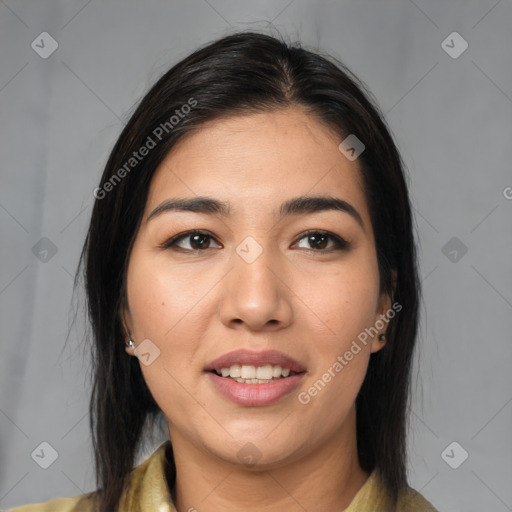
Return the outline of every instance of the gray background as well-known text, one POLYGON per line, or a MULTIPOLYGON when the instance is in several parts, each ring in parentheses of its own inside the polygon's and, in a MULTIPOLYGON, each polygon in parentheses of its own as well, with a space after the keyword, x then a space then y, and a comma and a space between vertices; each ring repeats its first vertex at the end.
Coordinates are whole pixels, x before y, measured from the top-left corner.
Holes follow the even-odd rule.
MULTIPOLYGON (((67 342, 74 273, 93 202, 92 195, 109 152, 134 104, 160 75, 197 46, 238 29, 277 30, 285 36, 337 56, 368 84, 386 114, 408 167, 417 228, 424 293, 419 350, 416 357, 410 427, 410 482, 442 512, 512 511, 512 379, 511 374, 512 290, 511 254, 512 236, 512 3, 508 0, 448 1, 434 0, 316 1, 294 0, 255 1, 215 0, 168 1, 93 1, 0 0, 0 224, 1 228, 0 303, 1 352, 0 369, 0 508, 78 494, 94 489, 87 416, 88 362, 83 353, 84 319, 80 312, 67 342), (59 453, 55 462, 45 471, 30 455, 45 440, 59 453), (44 60, 31 46, 32 40, 47 52, 50 40, 40 43, 45 30, 59 43, 57 51, 44 60), (460 52, 462 41, 446 37, 456 30, 470 46, 454 59, 445 50, 460 52), (53 256, 48 241, 32 250, 43 236, 58 249, 53 256), (451 466, 461 462, 464 449, 470 456, 455 470, 451 466), (459 444, 443 452, 454 441, 459 444)), ((140 457, 153 451, 150 445, 140 457)))

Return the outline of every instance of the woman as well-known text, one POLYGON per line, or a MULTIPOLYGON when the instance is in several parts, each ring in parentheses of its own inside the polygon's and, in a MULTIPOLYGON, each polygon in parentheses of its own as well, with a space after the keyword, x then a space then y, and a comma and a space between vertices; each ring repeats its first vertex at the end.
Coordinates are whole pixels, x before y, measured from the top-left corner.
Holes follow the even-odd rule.
POLYGON ((406 483, 406 416, 411 362, 418 324, 419 284, 410 206, 401 159, 390 133, 362 84, 341 64, 259 33, 239 33, 219 40, 193 53, 168 71, 142 100, 114 147, 101 180, 83 253, 89 312, 93 328, 95 379, 90 411, 96 462, 98 492, 15 509, 21 511, 258 511, 434 511, 433 507, 406 483), (134 470, 134 461, 148 426, 164 414, 170 439, 134 470))

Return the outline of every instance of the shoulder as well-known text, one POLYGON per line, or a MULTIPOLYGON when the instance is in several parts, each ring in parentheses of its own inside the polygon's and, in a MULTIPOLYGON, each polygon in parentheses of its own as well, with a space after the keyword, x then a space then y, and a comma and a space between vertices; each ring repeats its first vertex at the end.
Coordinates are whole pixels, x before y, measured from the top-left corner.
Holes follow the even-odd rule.
POLYGON ((438 512, 431 503, 424 498, 419 492, 410 487, 405 492, 400 495, 397 505, 397 512, 438 512))
MULTIPOLYGON (((170 446, 170 441, 166 441, 143 462, 132 470, 127 480, 127 486, 120 499, 119 510, 160 510, 163 504, 167 505, 167 510, 171 512, 175 511, 167 484, 165 473, 165 469, 167 462, 166 451, 170 446)), ((84 494, 71 498, 58 498, 42 503, 27 505, 7 510, 6 512, 95 512, 95 506, 94 499, 97 494, 93 492, 88 494, 84 494)))
POLYGON ((438 512, 421 494, 409 486, 400 492, 396 502, 392 498, 378 472, 373 471, 348 508, 345 512, 356 512, 370 510, 392 512, 438 512))
POLYGON ((89 494, 85 494, 70 498, 58 498, 42 503, 31 504, 9 509, 5 512, 94 512, 94 503, 89 494))

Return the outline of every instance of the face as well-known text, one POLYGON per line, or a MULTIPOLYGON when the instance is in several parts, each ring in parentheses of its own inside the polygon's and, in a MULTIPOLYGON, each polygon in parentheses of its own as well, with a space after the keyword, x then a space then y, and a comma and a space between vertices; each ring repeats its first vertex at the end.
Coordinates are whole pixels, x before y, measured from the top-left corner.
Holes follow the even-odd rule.
POLYGON ((354 437, 355 400, 364 378, 371 353, 384 347, 375 335, 362 344, 360 335, 375 324, 390 307, 389 296, 381 294, 373 232, 358 163, 347 159, 338 148, 342 138, 299 108, 212 121, 181 141, 167 156, 153 176, 142 223, 134 242, 127 273, 127 309, 123 315, 128 337, 141 347, 139 354, 141 369, 151 393, 167 418, 172 444, 186 443, 217 459, 236 464, 244 462, 245 455, 253 455, 261 466, 272 467, 305 457, 323 444, 354 437), (267 366, 257 374, 263 381, 296 363, 296 374, 266 383, 237 383, 237 360, 241 365, 241 378, 252 377, 252 367, 267 366), (169 201, 196 199, 200 197, 223 203, 227 212, 215 206, 199 208, 173 207, 169 201), (324 201, 295 202, 295 208, 285 208, 288 202, 304 196, 339 200, 339 209, 324 201), (231 368, 230 377, 222 377, 210 369, 214 366, 231 368), (247 351, 215 364, 218 359, 240 349, 247 351))

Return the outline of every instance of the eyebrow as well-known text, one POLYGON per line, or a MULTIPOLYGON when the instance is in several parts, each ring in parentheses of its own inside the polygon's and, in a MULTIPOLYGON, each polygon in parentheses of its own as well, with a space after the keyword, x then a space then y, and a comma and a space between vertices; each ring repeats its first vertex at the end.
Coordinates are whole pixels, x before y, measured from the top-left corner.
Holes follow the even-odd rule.
MULTIPOLYGON (((312 213, 331 210, 340 211, 348 214, 354 218, 364 231, 365 229, 362 218, 358 211, 349 203, 342 199, 330 196, 299 196, 282 203, 279 209, 278 215, 281 219, 286 216, 312 213)), ((203 196, 183 199, 177 198, 171 198, 164 201, 153 210, 149 215, 146 222, 166 212, 173 211, 183 211, 228 217, 231 213, 230 203, 203 196)))

